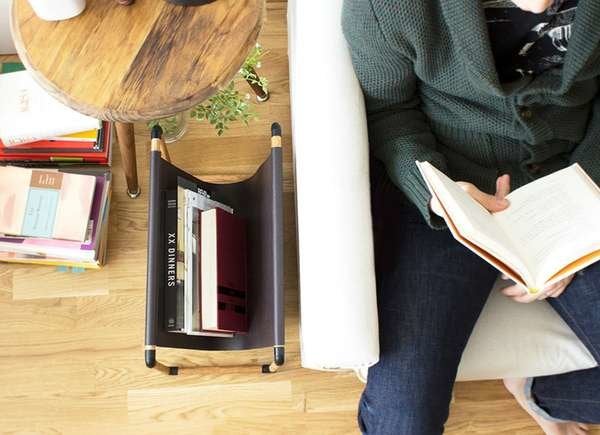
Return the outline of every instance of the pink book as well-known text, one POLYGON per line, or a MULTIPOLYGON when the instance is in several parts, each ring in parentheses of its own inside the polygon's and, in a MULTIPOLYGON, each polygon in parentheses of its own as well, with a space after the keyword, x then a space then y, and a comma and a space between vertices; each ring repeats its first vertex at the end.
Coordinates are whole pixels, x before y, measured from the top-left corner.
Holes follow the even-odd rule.
POLYGON ((41 170, 7 166, 0 168, 0 233, 8 235, 70 240, 82 242, 85 240, 96 181, 95 176, 66 173, 53 170, 41 170))

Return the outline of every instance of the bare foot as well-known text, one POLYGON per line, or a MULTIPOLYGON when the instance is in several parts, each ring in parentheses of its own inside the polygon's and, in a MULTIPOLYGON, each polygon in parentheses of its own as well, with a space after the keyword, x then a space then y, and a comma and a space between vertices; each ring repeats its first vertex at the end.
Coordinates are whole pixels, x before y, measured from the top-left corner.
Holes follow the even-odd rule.
POLYGON ((556 422, 548 420, 539 415, 529 408, 525 395, 525 390, 526 378, 508 378, 503 380, 504 384, 507 389, 516 399, 520 405, 538 424, 542 429, 546 435, 586 435, 589 429, 587 425, 575 422, 556 422))

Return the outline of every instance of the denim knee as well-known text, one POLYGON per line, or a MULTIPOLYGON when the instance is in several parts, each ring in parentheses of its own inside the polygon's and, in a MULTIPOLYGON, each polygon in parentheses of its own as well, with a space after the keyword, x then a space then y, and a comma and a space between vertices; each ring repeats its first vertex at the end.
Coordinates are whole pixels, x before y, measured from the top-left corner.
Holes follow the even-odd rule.
POLYGON ((444 400, 440 391, 436 391, 423 384, 424 388, 416 391, 410 391, 410 389, 395 388, 389 383, 386 388, 370 388, 363 393, 359 402, 358 411, 358 424, 362 433, 368 435, 376 434, 381 435, 438 435, 442 433, 447 414, 449 401, 444 400))

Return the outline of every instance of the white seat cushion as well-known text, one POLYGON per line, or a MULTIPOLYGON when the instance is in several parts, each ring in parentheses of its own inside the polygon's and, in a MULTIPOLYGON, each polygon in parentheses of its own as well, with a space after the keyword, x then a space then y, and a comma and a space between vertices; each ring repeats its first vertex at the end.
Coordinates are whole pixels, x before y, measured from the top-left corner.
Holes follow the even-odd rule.
POLYGON ((593 357, 568 326, 546 301, 539 301, 528 304, 516 303, 497 290, 502 281, 499 281, 489 297, 466 347, 458 372, 457 380, 494 379, 508 377, 529 377, 555 374, 593 367, 597 365, 593 357))
MULTIPOLYGON (((528 304, 517 303, 506 297, 498 290, 504 284, 499 280, 490 295, 469 340, 458 369, 457 380, 462 381, 494 379, 509 377, 532 377, 563 373, 598 366, 593 357, 558 314, 544 301, 539 301, 528 304)), ((356 372, 361 380, 366 381, 367 369, 361 369, 356 372)))

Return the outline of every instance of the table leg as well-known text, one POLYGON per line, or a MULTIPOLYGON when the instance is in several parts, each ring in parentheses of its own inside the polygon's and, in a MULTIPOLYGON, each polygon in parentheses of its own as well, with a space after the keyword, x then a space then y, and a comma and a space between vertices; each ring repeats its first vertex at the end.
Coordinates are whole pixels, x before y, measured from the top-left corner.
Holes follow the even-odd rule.
POLYGON ((121 154, 123 168, 126 179, 128 195, 132 198, 136 198, 140 193, 140 188, 138 183, 134 128, 133 124, 127 123, 115 122, 117 138, 121 154))

